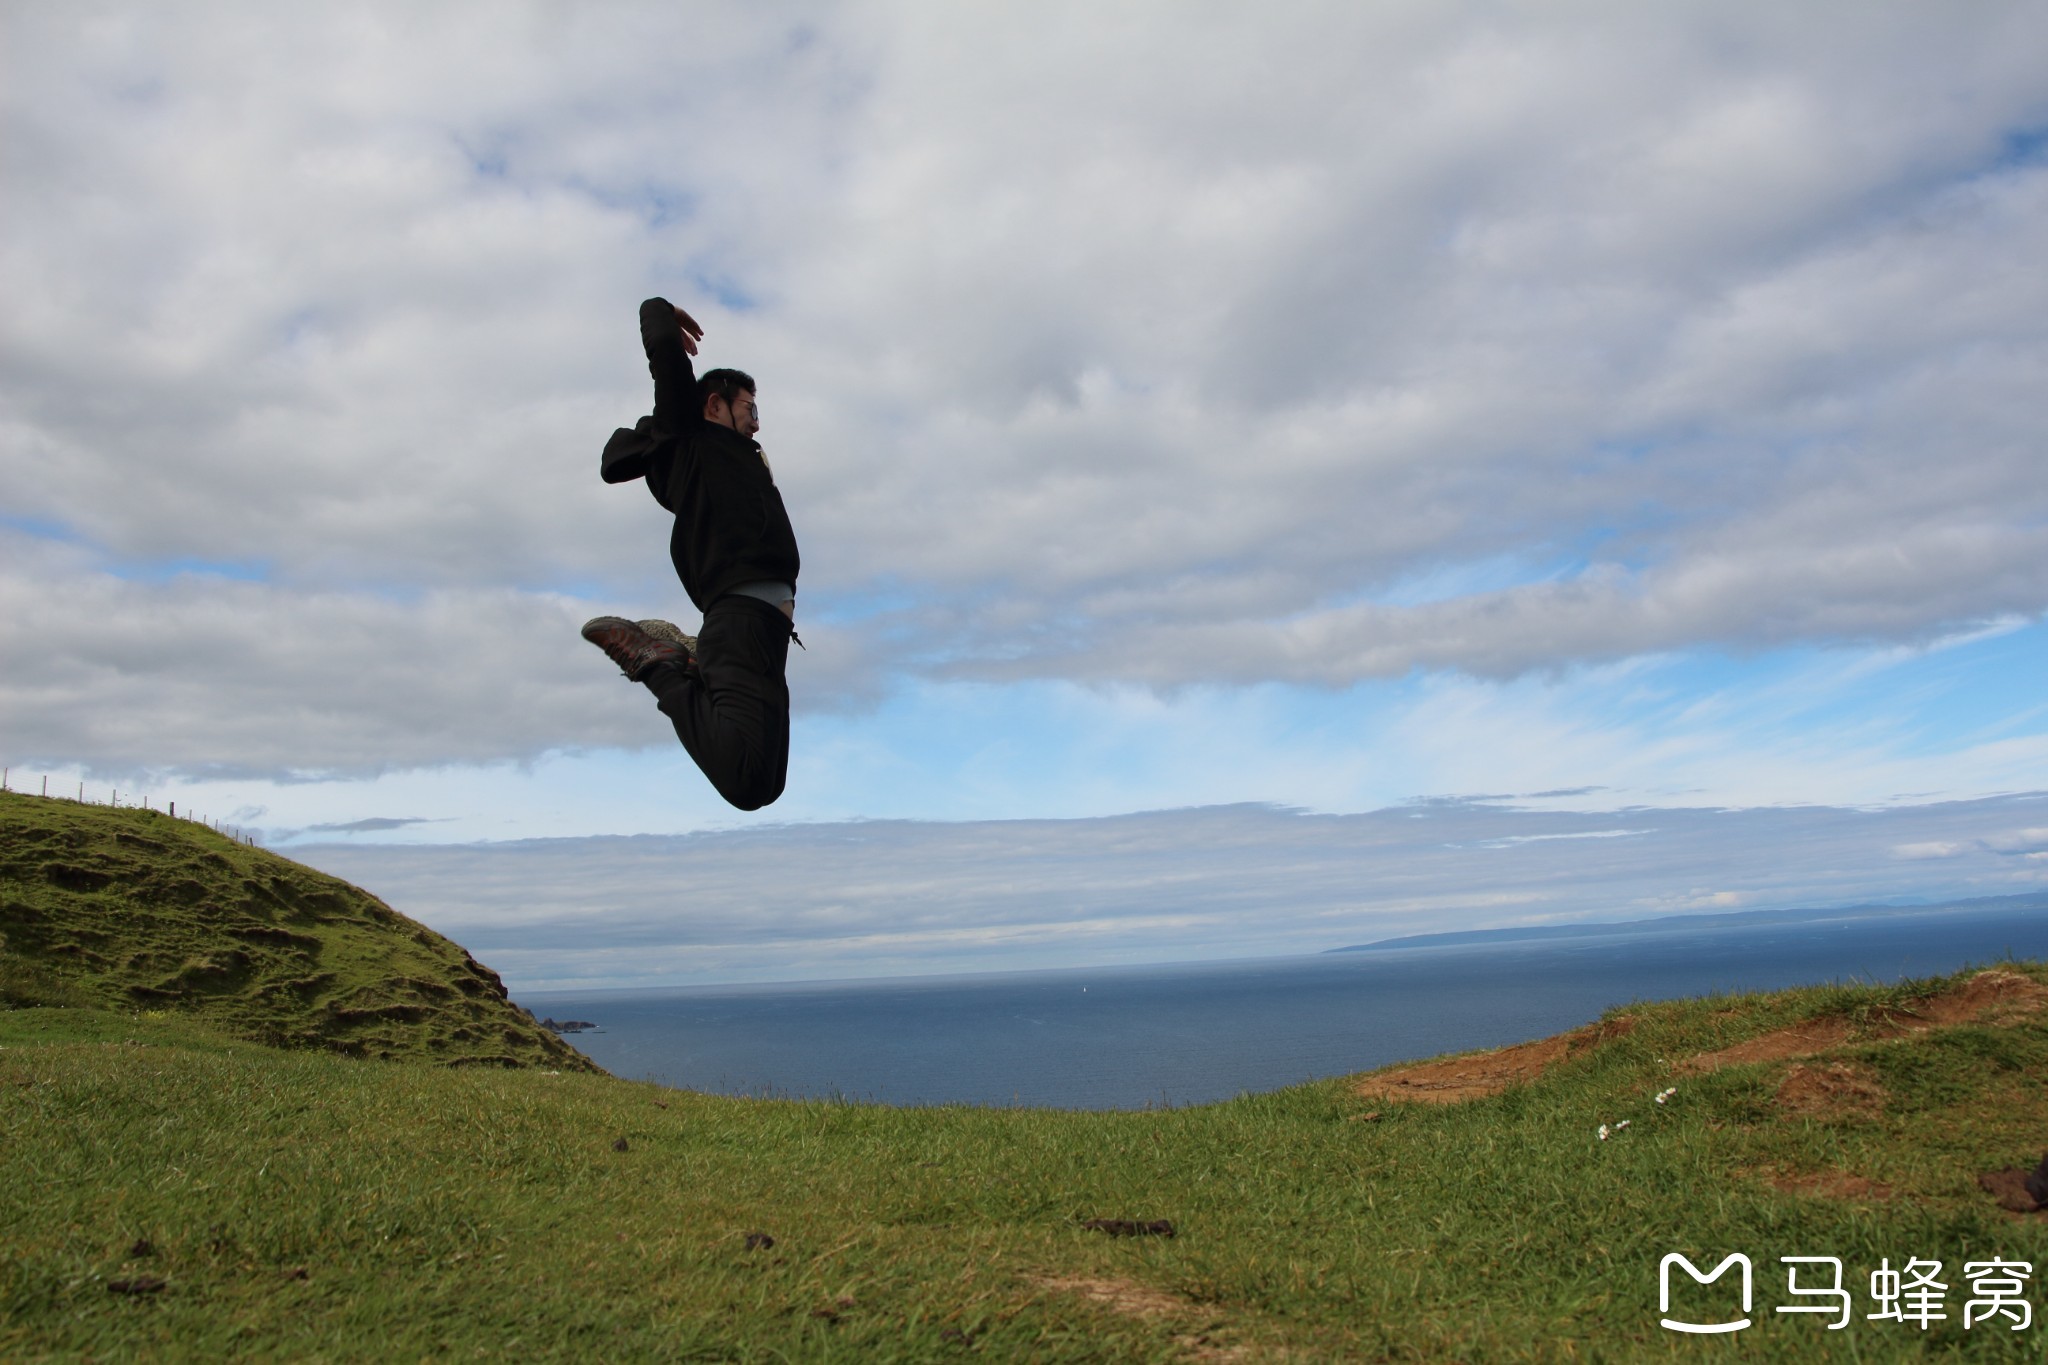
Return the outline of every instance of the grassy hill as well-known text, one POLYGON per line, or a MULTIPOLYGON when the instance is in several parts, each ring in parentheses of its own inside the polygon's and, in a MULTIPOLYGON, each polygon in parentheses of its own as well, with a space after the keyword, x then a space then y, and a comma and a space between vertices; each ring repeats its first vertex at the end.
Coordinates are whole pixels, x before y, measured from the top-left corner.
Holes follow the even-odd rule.
POLYGON ((500 979, 458 946, 341 880, 163 813, 0 793, 0 1000, 15 1004, 69 1004, 194 1016, 235 1037, 276 1046, 321 1048, 355 1056, 594 1071, 594 1066, 509 1001, 500 979))
MULTIPOLYGON (((1941 980, 1630 1006, 1561 1038, 1168 1112, 1088 1113, 733 1099, 675 1091, 590 1073, 373 1064, 317 1047, 280 1050, 231 1038, 202 1003, 0 1010, 0 1359, 300 1359, 1265 1361, 2040 1360, 2048 1323, 2000 1317, 1963 1326, 1971 1263, 2026 1263, 2030 1317, 2048 1300, 2048 1224, 2019 1186, 2048 1143, 2048 967, 2007 964, 1941 980), (1753 1326, 1725 1338, 1682 1336, 1659 1326, 1658 1264, 1676 1251, 1706 1270, 1734 1251, 1755 1264, 1753 1326), (1939 1260, 1942 1319, 1871 1320, 1870 1272, 1939 1260), (1839 1257, 1852 1320, 1791 1314, 1783 1256, 1839 1257), (1163 1219, 1175 1235, 1128 1235, 1163 1219)), ((1674 1312, 1700 1321, 1733 1304, 1681 1281, 1674 1312)), ((89 950, 114 969, 128 956, 113 918, 89 950)), ((155 989, 189 978, 160 964, 122 978, 155 989)), ((70 955, 47 945, 28 958, 38 973, 70 955)), ((12 940, 18 897, 10 873, 4 923, 12 940)), ((43 866, 97 867, 70 853, 43 866)))

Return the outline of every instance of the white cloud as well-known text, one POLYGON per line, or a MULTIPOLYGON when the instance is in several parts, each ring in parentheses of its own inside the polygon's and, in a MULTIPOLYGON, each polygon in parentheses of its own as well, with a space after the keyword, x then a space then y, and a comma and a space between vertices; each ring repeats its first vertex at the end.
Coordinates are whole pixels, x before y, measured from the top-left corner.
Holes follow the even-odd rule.
MULTIPOLYGON (((13 573, 0 576, 0 699, 13 763, 158 778, 361 778, 392 770, 534 759, 551 752, 675 745, 673 733, 646 690, 630 683, 577 633, 592 607, 562 594, 483 584, 427 587, 401 593, 342 588, 300 589, 203 572, 179 573, 160 581, 117 578, 75 549, 54 547, 0 530, 0 548, 17 552, 13 573)), ((832 701, 859 695, 859 638, 829 626, 809 628, 795 671, 832 701)))
POLYGON ((1240 804, 1087 820, 933 823, 886 821, 771 827, 667 837, 540 840, 464 846, 309 845, 293 856, 366 886, 404 912, 454 936, 523 986, 836 977, 1258 956, 1314 951, 1409 934, 1520 925, 1641 919, 1669 913, 1940 900, 2048 891, 2042 871, 1975 846, 2048 800, 2041 795, 1858 811, 1837 808, 1632 810, 1629 837, 1592 837, 1612 828, 1605 813, 1529 809, 1498 801, 1433 801, 1337 817, 1240 804), (1950 843, 1964 851, 1949 859, 1898 864, 1884 856, 1901 844, 1950 843))
POLYGON ((1680 650, 1926 641, 2048 609, 2048 486, 2037 475, 2047 343, 2046 12, 1708 4, 1567 12, 1545 7, 932 6, 908 2, 809 6, 34 6, 11 17, 3 100, 11 228, 0 250, 0 516, 64 551, 9 544, 8 752, 86 763, 284 773, 527 759, 555 748, 640 742, 648 722, 561 627, 594 610, 664 610, 676 600, 658 508, 593 478, 598 445, 646 407, 631 307, 657 289, 688 301, 710 329, 707 353, 762 378, 768 441, 806 549, 806 706, 867 707, 904 678, 1055 679, 1141 688, 1346 685, 1421 671, 1508 679, 1680 650), (256 584, 176 572, 223 565, 256 584))
POLYGON ((2048 827, 1993 832, 1968 843, 1939 841, 1904 844, 1894 847, 1892 852, 1895 857, 1906 859, 1943 859, 1959 857, 1974 853, 1988 853, 2034 859, 2048 852, 2048 827))
POLYGON ((1968 845, 1945 841, 1929 841, 1894 846, 1891 851, 1894 857, 1911 860, 1955 858, 1969 851, 1968 845))

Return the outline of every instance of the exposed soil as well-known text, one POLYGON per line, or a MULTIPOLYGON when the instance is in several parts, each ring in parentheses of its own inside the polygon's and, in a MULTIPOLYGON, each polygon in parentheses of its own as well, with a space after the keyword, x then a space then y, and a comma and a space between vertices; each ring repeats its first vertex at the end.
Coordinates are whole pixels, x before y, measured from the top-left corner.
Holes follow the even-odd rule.
POLYGON ((1037 1281, 1040 1287, 1057 1292, 1073 1294, 1108 1307, 1122 1315, 1140 1317, 1171 1317, 1189 1311, 1194 1305, 1165 1290, 1131 1281, 1077 1277, 1049 1277, 1037 1281))
MULTIPOLYGON (((1050 1291, 1076 1295, 1125 1316, 1170 1321, 1205 1311, 1193 1302, 1159 1288, 1127 1280, 1081 1277, 1045 1277, 1034 1280, 1036 1286, 1050 1291)), ((1214 1342, 1201 1332, 1192 1331, 1175 1335, 1174 1342, 1192 1361, 1225 1363, 1248 1360, 1253 1357, 1245 1347, 1214 1342)))
POLYGON ((1852 1202, 1880 1202, 1891 1199, 1894 1191, 1886 1184, 1846 1172, 1829 1171, 1796 1176, 1773 1177, 1769 1183, 1782 1192, 1815 1196, 1852 1202))
POLYGON ((2021 1168, 2008 1168, 1980 1174, 1977 1182, 1980 1187, 1993 1195, 2001 1208, 2010 1213, 2032 1217, 2048 1217, 2048 1208, 2044 1208, 2028 1186, 2029 1172, 2021 1168))
POLYGON ((1851 1063, 1794 1064, 1787 1070, 1778 1087, 1774 1103, 1788 1115, 1818 1119, 1875 1118, 1882 1114, 1887 1093, 1874 1076, 1866 1069, 1851 1063))
MULTIPOLYGON (((1862 1024, 1841 1016, 1808 1020, 1679 1062, 1681 1074, 1697 1074, 1732 1065, 1807 1058, 1852 1041, 1880 1039, 1966 1023, 2007 1024, 2037 1013, 2048 1003, 2048 988, 2019 973, 1995 967, 1978 973, 1952 990, 1880 1013, 1862 1024)), ((1354 1092, 1365 1098, 1452 1103, 1499 1093, 1512 1085, 1531 1081, 1550 1068, 1632 1031, 1637 1021, 1633 1016, 1622 1016, 1557 1036, 1497 1050, 1377 1072, 1353 1081, 1354 1092)), ((1884 1094, 1872 1079, 1855 1077, 1853 1069, 1823 1068, 1788 1075, 1778 1098, 1791 1112, 1845 1114, 1880 1111, 1884 1094)))
POLYGON ((1995 967, 1976 974, 1955 989, 1880 1013, 1860 1029, 1851 1019, 1833 1018, 1805 1021, 1714 1052, 1699 1054, 1680 1063, 1680 1072, 1694 1074, 1743 1063, 1784 1060, 1810 1056, 1856 1039, 1883 1039, 1939 1027, 1970 1023, 2006 1024, 2033 1014, 2048 1003, 2048 989, 2026 976, 1995 967))
POLYGON ((1841 1018, 1823 1018, 1781 1028, 1714 1052, 1698 1054, 1680 1061, 1676 1069, 1682 1074, 1698 1074, 1729 1066, 1810 1056, 1844 1044, 1855 1035, 1855 1027, 1849 1020, 1841 1018))
POLYGON ((1501 1092, 1514 1084, 1530 1082, 1551 1066, 1587 1052, 1605 1042, 1631 1033, 1637 1021, 1633 1016, 1620 1016, 1613 1020, 1588 1025, 1568 1033, 1492 1051, 1400 1068, 1364 1076, 1354 1083, 1355 1092, 1367 1098, 1404 1099, 1435 1103, 1454 1103, 1501 1092))
POLYGON ((1956 990, 1927 1000, 1923 1013, 1932 1025, 1977 1022, 1996 1024, 2013 1022, 2036 1013, 2048 1004, 2048 988, 2022 974, 1994 967, 1976 974, 1956 990))

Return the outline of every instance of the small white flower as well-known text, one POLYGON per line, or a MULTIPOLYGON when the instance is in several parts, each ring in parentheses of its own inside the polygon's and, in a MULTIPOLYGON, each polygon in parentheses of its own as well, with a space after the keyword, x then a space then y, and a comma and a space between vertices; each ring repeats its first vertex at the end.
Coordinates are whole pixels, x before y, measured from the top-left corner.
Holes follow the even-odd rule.
POLYGON ((1608 1125, 1602 1124, 1598 1131, 1598 1139, 1604 1141, 1610 1137, 1610 1130, 1608 1125))
POLYGON ((1615 1131, 1617 1132, 1630 1126, 1631 1120, 1621 1120, 1615 1126, 1615 1131))

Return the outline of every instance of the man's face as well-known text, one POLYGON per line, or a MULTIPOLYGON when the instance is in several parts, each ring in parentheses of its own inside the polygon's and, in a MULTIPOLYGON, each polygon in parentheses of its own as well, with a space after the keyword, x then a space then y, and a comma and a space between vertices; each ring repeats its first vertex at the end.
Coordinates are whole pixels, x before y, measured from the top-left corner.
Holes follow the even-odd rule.
POLYGON ((730 427, 744 436, 751 437, 760 430, 759 413, 755 395, 741 390, 729 405, 720 397, 714 394, 709 401, 709 417, 713 422, 730 427))

